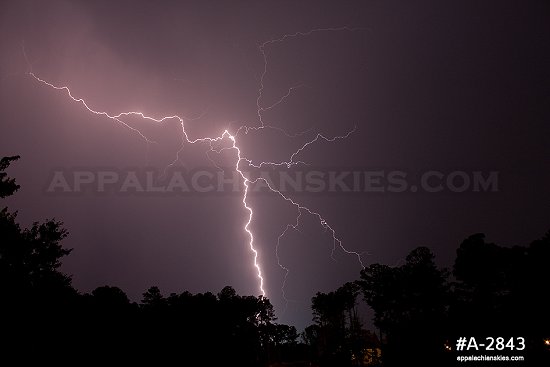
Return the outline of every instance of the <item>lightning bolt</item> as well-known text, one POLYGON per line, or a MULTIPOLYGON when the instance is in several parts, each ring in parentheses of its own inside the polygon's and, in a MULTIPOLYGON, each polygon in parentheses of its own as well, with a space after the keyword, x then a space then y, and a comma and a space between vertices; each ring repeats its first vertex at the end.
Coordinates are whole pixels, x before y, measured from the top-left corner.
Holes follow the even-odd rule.
POLYGON ((256 100, 257 114, 259 126, 253 126, 241 125, 233 135, 227 128, 219 136, 209 137, 201 137, 192 139, 188 134, 185 128, 186 122, 202 118, 206 112, 195 118, 181 117, 177 115, 158 117, 150 116, 138 111, 121 112, 117 114, 112 114, 106 111, 97 110, 91 106, 82 98, 75 96, 68 86, 58 86, 39 77, 33 71, 24 48, 23 53, 29 67, 27 74, 37 82, 55 90, 64 91, 72 101, 81 105, 90 113, 105 117, 128 129, 137 135, 148 145, 158 143, 149 138, 139 130, 123 120, 129 117, 137 117, 155 124, 161 125, 170 120, 177 120, 181 127, 181 144, 175 155, 175 159, 165 167, 164 174, 168 168, 176 164, 186 144, 206 144, 209 149, 205 152, 208 158, 217 168, 218 166, 208 153, 220 153, 224 150, 233 149, 237 154, 237 158, 234 168, 244 182, 242 201, 243 208, 248 214, 243 230, 248 238, 248 245, 253 255, 253 265, 256 270, 260 291, 263 297, 267 295, 263 285, 265 281, 259 261, 260 254, 255 246, 254 235, 250 227, 253 220, 254 212, 248 201, 250 185, 262 181, 273 192, 277 194, 285 201, 296 208, 297 214, 293 223, 289 223, 278 237, 275 252, 278 265, 285 273, 281 290, 284 300, 289 304, 285 292, 285 286, 290 270, 280 261, 279 250, 281 242, 289 230, 299 230, 300 220, 304 212, 316 218, 323 229, 329 232, 333 242, 331 256, 334 260, 334 253, 338 247, 347 254, 356 256, 360 265, 364 268, 362 257, 363 253, 359 253, 346 249, 335 231, 321 214, 301 204, 274 187, 264 177, 249 178, 244 174, 243 165, 247 168, 260 168, 264 166, 285 166, 289 168, 295 165, 308 163, 296 159, 301 153, 311 145, 320 141, 331 142, 342 139, 346 139, 355 131, 355 127, 344 135, 331 137, 318 133, 292 153, 287 161, 276 162, 264 161, 257 163, 243 155, 238 144, 238 137, 240 133, 247 134, 251 130, 273 129, 291 138, 301 137, 312 129, 301 132, 290 133, 281 128, 267 124, 263 119, 262 113, 275 108, 284 102, 297 89, 306 86, 300 83, 288 88, 287 92, 274 102, 267 106, 262 106, 261 102, 265 86, 264 81, 268 71, 268 59, 265 47, 297 37, 307 37, 320 32, 356 31, 363 28, 338 27, 340 28, 321 28, 308 31, 284 35, 280 38, 272 39, 260 44, 258 48, 263 60, 263 69, 260 77, 258 93, 256 100), (227 139, 231 142, 230 147, 216 149, 215 144, 227 139))

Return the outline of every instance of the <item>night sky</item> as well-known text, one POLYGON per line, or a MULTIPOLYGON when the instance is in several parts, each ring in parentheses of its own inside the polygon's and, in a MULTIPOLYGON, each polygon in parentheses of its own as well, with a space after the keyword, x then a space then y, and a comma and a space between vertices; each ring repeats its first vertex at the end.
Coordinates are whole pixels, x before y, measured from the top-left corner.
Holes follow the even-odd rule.
MULTIPOLYGON (((350 134, 348 138, 308 145, 297 157, 317 170, 409 172, 411 183, 425 171, 498 172, 498 190, 490 192, 373 192, 297 194, 292 198, 323 216, 347 250, 362 253, 363 263, 399 264, 411 249, 421 245, 431 247, 440 266, 451 266, 459 243, 470 234, 485 232, 489 241, 504 245, 525 245, 550 230, 550 142, 550 3, 546 1, 300 1, 200 1, 1 1, 0 7, 0 156, 22 155, 8 171, 23 188, 6 203, 23 225, 53 217, 62 220, 70 233, 63 245, 75 249, 64 261, 62 271, 72 275, 74 287, 86 293, 101 285, 119 286, 136 302, 149 286, 156 285, 164 292, 217 292, 229 284, 241 295, 260 295, 247 233, 243 229, 249 215, 242 203, 242 194, 141 195, 87 192, 74 195, 45 192, 56 170, 120 170, 153 168, 161 170, 173 161, 181 144, 181 128, 175 118, 158 125, 133 117, 125 121, 158 144, 147 144, 136 132, 108 118, 92 114, 62 91, 36 81, 29 72, 57 86, 66 86, 93 109, 113 114, 137 110, 154 117, 186 116, 185 129, 190 138, 214 137, 242 126, 259 127, 258 106, 270 107, 295 87, 281 103, 261 113, 263 122, 291 133, 308 131, 291 139, 275 129, 252 130, 237 137, 242 154, 255 162, 284 160, 318 133, 331 137, 350 134), (267 62, 265 66, 260 47, 262 43, 267 62), (287 36, 284 41, 263 44, 287 36)), ((278 235, 297 218, 296 208, 274 193, 249 196, 254 215, 250 226, 268 294, 280 321, 301 328, 311 323, 310 299, 318 291, 328 292, 358 277, 361 266, 356 257, 337 248, 332 259, 333 238, 316 217, 303 212, 298 231, 290 229, 279 244, 280 263, 290 270, 285 284, 286 304, 280 291, 286 274, 275 256, 278 235)), ((235 150, 207 156, 208 144, 185 144, 174 167, 215 169, 209 157, 225 167, 235 166, 235 150)))

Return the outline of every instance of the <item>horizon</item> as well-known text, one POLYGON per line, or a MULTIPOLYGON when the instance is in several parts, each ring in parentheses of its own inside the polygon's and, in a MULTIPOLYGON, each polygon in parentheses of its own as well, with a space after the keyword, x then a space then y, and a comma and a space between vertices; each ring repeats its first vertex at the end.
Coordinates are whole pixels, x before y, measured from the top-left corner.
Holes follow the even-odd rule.
POLYGON ((439 267, 451 267, 461 242, 474 233, 485 233, 487 241, 502 246, 526 246, 548 231, 550 114, 547 105, 549 24, 544 19, 548 6, 534 1, 523 7, 512 1, 478 4, 457 2, 443 5, 434 0, 419 5, 406 2, 281 2, 225 4, 197 1, 179 3, 121 2, 7 1, 0 4, 0 118, 3 133, 0 137, 0 156, 21 155, 21 159, 8 170, 23 188, 4 202, 25 226, 52 216, 64 222, 70 234, 62 245, 75 250, 63 262, 62 271, 73 276, 73 286, 85 294, 102 285, 117 286, 136 302, 150 286, 158 286, 165 296, 173 292, 216 293, 229 284, 241 295, 267 294, 281 323, 303 329, 312 323, 311 299, 317 291, 327 293, 358 277, 361 270, 374 263, 401 265, 409 252, 422 245, 432 249, 439 267))

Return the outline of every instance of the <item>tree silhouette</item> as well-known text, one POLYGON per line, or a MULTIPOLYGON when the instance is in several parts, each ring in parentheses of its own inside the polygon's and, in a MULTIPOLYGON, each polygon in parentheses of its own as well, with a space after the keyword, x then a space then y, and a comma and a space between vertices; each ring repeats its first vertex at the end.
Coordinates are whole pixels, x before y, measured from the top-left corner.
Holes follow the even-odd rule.
MULTIPOLYGON (((61 258, 68 255, 73 250, 63 248, 61 242, 68 234, 62 222, 51 219, 42 223, 34 222, 30 228, 22 228, 16 220, 17 213, 10 213, 6 207, 0 211, 0 231, 2 238, 0 245, 0 292, 5 298, 4 306, 11 305, 16 307, 32 304, 42 304, 46 302, 55 302, 75 294, 71 286, 71 278, 58 270, 61 265, 61 258)), ((12 194, 19 188, 14 179, 8 177, 4 170, 8 167, 10 162, 19 157, 8 157, 0 160, 0 194, 4 197, 12 194)))
POLYGON ((142 306, 148 308, 156 308, 161 307, 167 304, 166 300, 163 296, 159 288, 155 286, 151 286, 143 295, 143 298, 141 302, 142 306))
POLYGON ((15 179, 9 177, 5 171, 10 165, 14 161, 18 160, 21 156, 12 156, 8 157, 3 157, 0 161, 0 198, 4 198, 12 195, 21 187, 15 182, 15 179))
POLYGON ((307 343, 311 345, 313 350, 317 350, 321 365, 331 366, 336 365, 344 366, 363 359, 364 342, 363 333, 356 309, 357 299, 360 289, 356 283, 348 282, 333 292, 325 293, 317 292, 312 301, 313 320, 317 323, 315 328, 306 329, 304 337, 307 343), (318 344, 314 347, 312 343, 318 344))
MULTIPOLYGON (((9 341, 3 344, 3 350, 15 354, 19 353, 28 361, 35 356, 41 354, 44 359, 56 353, 56 348, 49 348, 54 339, 59 343, 70 342, 67 336, 72 325, 70 321, 79 294, 71 287, 71 278, 60 271, 61 259, 72 251, 63 247, 61 242, 68 234, 62 222, 51 219, 42 223, 34 222, 30 228, 22 228, 17 221, 17 213, 11 213, 5 206, 0 212, 0 312, 3 316, 2 332, 10 336, 9 341), (25 350, 33 350, 36 354, 24 353, 25 350), (65 336, 59 329, 67 332, 65 336)), ((4 198, 15 193, 19 187, 13 178, 8 177, 5 170, 19 156, 1 158, 0 163, 0 197, 4 198)))
MULTIPOLYGON (((460 244, 453 268, 453 282, 447 270, 436 267, 433 253, 425 246, 410 251, 403 266, 393 267, 381 264, 372 264, 361 271, 359 281, 346 283, 333 292, 317 292, 312 299, 313 325, 308 326, 301 335, 304 343, 297 342, 298 334, 295 327, 277 323, 273 306, 268 298, 240 295, 229 285, 216 294, 209 292, 193 294, 187 291, 164 296, 158 287, 152 286, 144 292, 140 304, 131 301, 121 288, 106 285, 98 287, 90 293, 81 294, 72 287, 71 277, 60 271, 62 259, 73 251, 61 246, 68 234, 62 223, 52 218, 23 229, 17 221, 17 213, 4 208, 0 212, 0 314, 2 318, 2 333, 10 338, 0 344, 3 359, 12 354, 22 364, 48 361, 77 363, 85 355, 88 363, 118 359, 124 364, 149 362, 158 365, 199 361, 201 365, 277 366, 292 365, 348 366, 359 365, 380 366, 380 342, 382 346, 383 366, 426 365, 449 365, 455 355, 443 352, 458 335, 526 336, 530 365, 549 365, 550 349, 541 342, 550 329, 550 290, 547 285, 547 273, 550 266, 550 232, 526 246, 503 247, 486 241, 483 233, 473 234, 460 244), (379 337, 363 329, 357 311, 357 297, 359 292, 374 311, 374 324, 379 330, 379 337)), ((15 193, 20 187, 5 171, 18 156, 0 159, 0 197, 5 198, 15 193)))
POLYGON ((457 281, 454 284, 454 295, 450 310, 453 329, 457 334, 467 329, 481 334, 490 332, 511 333, 518 335, 532 335, 540 338, 548 333, 550 326, 547 311, 550 307, 550 291, 547 285, 547 272, 550 267, 550 233, 546 233, 541 239, 534 241, 527 247, 523 246, 503 247, 485 241, 485 234, 478 233, 469 237, 462 242, 457 252, 453 273, 457 281))
POLYGON ((390 267, 385 265, 373 264, 361 271, 361 279, 359 283, 363 291, 365 300, 375 312, 374 323, 380 329, 382 337, 385 341, 383 354, 385 365, 392 366, 399 366, 408 363, 418 363, 441 362, 444 342, 444 327, 446 320, 446 305, 448 294, 446 271, 438 269, 434 262, 434 256, 427 247, 419 247, 411 252, 406 259, 406 263, 400 267, 390 267))
POLYGON ((123 308, 129 305, 130 301, 125 293, 120 288, 111 286, 101 286, 92 291, 92 295, 96 303, 97 303, 107 308, 123 308))

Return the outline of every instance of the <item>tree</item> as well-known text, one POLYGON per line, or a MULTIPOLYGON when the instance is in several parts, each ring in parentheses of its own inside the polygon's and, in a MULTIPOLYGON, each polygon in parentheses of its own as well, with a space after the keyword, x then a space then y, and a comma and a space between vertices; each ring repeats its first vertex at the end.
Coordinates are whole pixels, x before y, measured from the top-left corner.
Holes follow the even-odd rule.
POLYGON ((399 303, 400 293, 399 286, 399 270, 390 267, 386 265, 378 264, 372 264, 361 271, 361 279, 358 283, 362 288, 364 300, 373 310, 375 314, 374 319, 374 325, 380 329, 380 338, 382 339, 387 330, 391 328, 395 317, 394 314, 399 303))
POLYGON ((550 290, 548 287, 548 270, 550 267, 550 231, 547 231, 541 238, 532 242, 527 248, 527 255, 522 270, 516 272, 520 280, 515 282, 514 289, 514 304, 523 306, 524 315, 528 315, 528 324, 533 334, 542 335, 550 330, 550 320, 547 315, 550 308, 550 290))
POLYGON ((143 297, 141 303, 143 307, 156 308, 164 306, 166 304, 166 300, 163 296, 160 290, 157 286, 151 286, 147 291, 143 293, 143 297))
POLYGON ((285 362, 289 359, 292 360, 292 358, 296 356, 297 352, 297 342, 298 334, 295 327, 283 324, 272 324, 269 331, 270 337, 270 361, 285 362))
POLYGON ((424 247, 415 248, 407 257, 405 265, 398 267, 391 267, 384 265, 374 264, 361 271, 361 279, 359 283, 363 291, 365 300, 375 312, 375 325, 380 328, 386 342, 384 346, 384 355, 385 363, 390 366, 416 362, 440 361, 442 357, 444 339, 443 332, 446 321, 446 305, 448 300, 447 271, 438 269, 434 262, 434 256, 428 248, 424 247))
POLYGON ((292 345, 296 343, 298 336, 296 327, 283 324, 274 324, 273 340, 276 346, 287 344, 288 345, 292 345))
POLYGON ((523 246, 504 247, 485 241, 485 234, 480 233, 470 236, 462 242, 457 251, 457 256, 454 264, 453 273, 457 281, 454 284, 454 297, 451 309, 454 331, 459 332, 467 329, 478 333, 495 332, 511 332, 527 334, 543 334, 550 326, 546 314, 549 307, 550 292, 546 284, 547 270, 550 266, 550 233, 546 233, 541 239, 534 241, 527 247, 523 246))
MULTIPOLYGON (((17 212, 11 213, 5 206, 0 212, 0 294, 1 298, 0 309, 2 316, 2 332, 10 337, 2 343, 3 357, 8 358, 5 353, 12 353, 23 363, 22 357, 31 362, 30 358, 40 355, 41 362, 55 355, 56 363, 61 359, 59 346, 63 345, 69 351, 77 339, 71 336, 76 332, 74 318, 78 313, 78 292, 71 287, 71 277, 59 271, 62 257, 69 255, 72 250, 64 248, 61 244, 68 234, 62 222, 51 219, 41 222, 34 222, 30 228, 22 228, 17 221, 17 212)), ((11 163, 20 157, 3 157, 0 161, 0 197, 4 198, 14 194, 20 188, 14 179, 9 177, 5 171, 11 163)))
POLYGON ((95 303, 106 309, 123 309, 130 304, 130 300, 126 294, 123 290, 117 287, 111 286, 103 286, 95 288, 91 293, 94 299, 95 303))
MULTIPOLYGON (((318 348, 322 364, 329 365, 337 364, 340 365, 349 365, 352 360, 356 360, 360 357, 362 349, 362 330, 356 311, 357 298, 360 288, 356 283, 348 282, 333 292, 325 293, 318 292, 312 299, 312 304, 313 318, 318 327, 315 334, 315 339, 318 344, 318 348)), ((313 335, 310 335, 306 338, 313 339, 313 335)), ((314 332, 311 328, 309 332, 314 332)))
POLYGON ((4 198, 12 195, 21 187, 15 182, 15 179, 8 177, 5 171, 10 165, 12 161, 18 160, 21 156, 11 156, 7 157, 3 157, 0 161, 0 198, 4 198))
MULTIPOLYGON (((34 302, 37 306, 45 302, 56 302, 76 294, 71 285, 71 278, 58 270, 61 265, 61 258, 68 255, 73 250, 64 248, 61 243, 68 233, 62 222, 51 219, 42 223, 34 222, 30 228, 21 228, 16 219, 17 213, 10 213, 6 207, 0 211, 0 292, 4 295, 7 302, 13 305, 30 304, 34 302)), ((0 162, 0 196, 5 197, 15 193, 19 187, 4 171, 17 157, 5 157, 0 162)))

